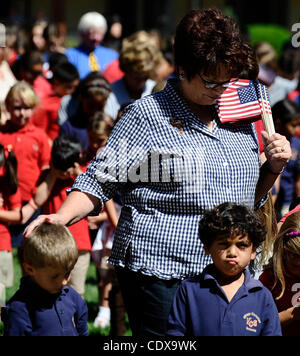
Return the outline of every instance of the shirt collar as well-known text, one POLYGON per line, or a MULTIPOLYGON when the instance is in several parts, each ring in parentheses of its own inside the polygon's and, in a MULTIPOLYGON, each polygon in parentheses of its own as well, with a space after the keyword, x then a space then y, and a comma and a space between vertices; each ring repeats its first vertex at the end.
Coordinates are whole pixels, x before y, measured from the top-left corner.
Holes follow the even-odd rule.
POLYGON ((35 283, 30 276, 26 276, 21 278, 21 290, 22 290, 28 295, 30 299, 39 300, 43 299, 46 301, 54 301, 59 297, 65 296, 68 293, 69 289, 68 287, 63 287, 60 293, 52 294, 48 292, 35 283))
POLYGON ((1 131, 4 133, 8 133, 12 134, 17 133, 25 133, 34 131, 36 128, 29 120, 29 123, 28 124, 21 128, 17 129, 16 126, 12 125, 10 121, 11 120, 8 120, 1 131))
MULTIPOLYGON (((243 285, 246 289, 248 293, 249 292, 254 289, 259 288, 260 288, 261 290, 262 286, 261 282, 251 277, 250 273, 248 269, 245 269, 244 271, 245 279, 243 285)), ((209 264, 203 271, 203 279, 206 281, 210 281, 208 280, 214 281, 216 285, 220 288, 221 288, 218 282, 213 275, 214 267, 214 265, 213 264, 209 264)))
POLYGON ((77 48, 79 51, 84 53, 89 54, 96 51, 100 46, 101 48, 101 45, 99 45, 94 49, 93 50, 88 48, 83 44, 80 44, 77 48))
POLYGON ((171 104, 170 106, 171 114, 170 112, 171 117, 181 120, 186 121, 190 128, 200 131, 203 133, 216 138, 215 133, 218 128, 218 125, 216 119, 216 113, 213 107, 212 110, 212 116, 213 114, 215 119, 214 122, 214 131, 212 132, 199 120, 198 116, 191 111, 185 99, 179 94, 178 88, 179 80, 176 78, 172 78, 167 81, 167 84, 164 90, 165 93, 168 97, 171 104))

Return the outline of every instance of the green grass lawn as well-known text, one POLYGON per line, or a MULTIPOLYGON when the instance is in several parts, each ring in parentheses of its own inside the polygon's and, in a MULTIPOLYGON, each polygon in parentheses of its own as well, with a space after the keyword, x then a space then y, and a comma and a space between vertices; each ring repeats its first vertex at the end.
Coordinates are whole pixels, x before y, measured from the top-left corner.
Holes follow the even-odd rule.
MULTIPOLYGON (((97 276, 96 268, 95 263, 91 262, 87 275, 85 296, 85 300, 88 306, 88 320, 89 336, 109 336, 110 331, 110 327, 104 328, 94 328, 93 323, 98 311, 98 299, 97 276)), ((17 290, 19 286, 20 279, 22 275, 21 268, 17 258, 17 251, 18 250, 14 249, 14 283, 13 287, 6 289, 6 300, 9 300, 14 294, 17 290)), ((0 322, 0 336, 4 335, 3 334, 3 323, 0 322)), ((124 336, 130 336, 131 334, 129 327, 124 336)), ((128 320, 127 321, 126 321, 128 326, 128 320)))

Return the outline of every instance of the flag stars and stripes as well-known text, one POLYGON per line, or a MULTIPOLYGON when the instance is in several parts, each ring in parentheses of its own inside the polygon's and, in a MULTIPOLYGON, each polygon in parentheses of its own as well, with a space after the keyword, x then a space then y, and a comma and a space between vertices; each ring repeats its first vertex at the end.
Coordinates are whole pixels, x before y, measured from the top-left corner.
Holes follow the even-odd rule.
POLYGON ((240 79, 228 88, 220 97, 216 105, 220 121, 223 123, 246 121, 255 121, 260 119, 262 115, 262 100, 263 102, 267 113, 271 114, 271 107, 269 101, 267 90, 261 83, 243 79, 240 79), (262 96, 261 98, 260 92, 262 92, 262 96), (261 87, 264 90, 260 90, 261 87))

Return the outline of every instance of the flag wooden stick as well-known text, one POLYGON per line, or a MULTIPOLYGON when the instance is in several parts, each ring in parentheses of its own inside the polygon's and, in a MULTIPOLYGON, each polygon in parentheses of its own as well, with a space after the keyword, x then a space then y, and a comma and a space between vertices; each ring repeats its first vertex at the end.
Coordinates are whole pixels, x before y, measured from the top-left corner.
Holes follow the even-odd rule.
MULTIPOLYGON (((261 98, 262 112, 262 118, 264 125, 265 129, 269 135, 270 136, 274 134, 275 132, 274 124, 272 114, 266 111, 265 104, 263 96, 262 87, 263 86, 259 85, 260 94, 261 98)), ((265 86, 264 87, 264 93, 266 98, 267 98, 267 94, 265 86)))

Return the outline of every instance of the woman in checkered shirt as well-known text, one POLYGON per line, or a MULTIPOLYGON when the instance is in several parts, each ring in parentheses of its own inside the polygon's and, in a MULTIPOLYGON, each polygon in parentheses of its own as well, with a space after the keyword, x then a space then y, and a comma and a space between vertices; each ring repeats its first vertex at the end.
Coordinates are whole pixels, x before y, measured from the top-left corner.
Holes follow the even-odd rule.
POLYGON ((177 78, 169 80, 164 90, 138 100, 127 108, 112 132, 105 148, 92 162, 85 173, 78 177, 66 201, 55 215, 41 216, 28 228, 27 233, 45 219, 70 225, 102 206, 103 202, 111 198, 119 191, 122 195, 123 207, 115 235, 113 248, 109 262, 115 266, 134 336, 161 336, 165 334, 167 320, 174 294, 181 280, 200 273, 210 261, 198 237, 198 224, 204 211, 226 201, 247 205, 252 209, 263 204, 267 193, 291 156, 290 146, 285 137, 275 133, 271 138, 264 131, 265 150, 268 160, 261 166, 257 138, 253 124, 221 125, 216 117, 213 105, 235 77, 245 70, 249 49, 244 43, 238 27, 231 19, 215 9, 191 10, 178 25, 175 38, 174 49, 177 78))

